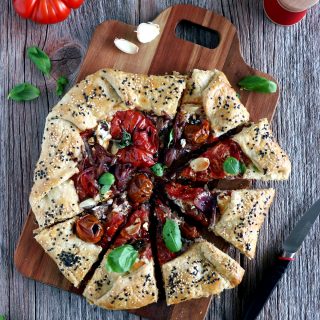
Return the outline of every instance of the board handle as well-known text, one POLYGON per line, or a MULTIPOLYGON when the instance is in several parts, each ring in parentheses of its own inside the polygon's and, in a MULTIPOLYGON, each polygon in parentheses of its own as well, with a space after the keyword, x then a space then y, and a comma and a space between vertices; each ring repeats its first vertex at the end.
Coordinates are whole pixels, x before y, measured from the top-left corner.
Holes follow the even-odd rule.
MULTIPOLYGON (((180 22, 185 21, 204 27, 213 31, 216 31, 219 35, 219 41, 218 45, 213 48, 208 50, 214 50, 222 46, 227 42, 234 37, 236 33, 236 29, 232 23, 224 17, 213 12, 200 7, 195 6, 186 4, 181 4, 170 7, 160 14, 156 20, 160 19, 165 16, 169 17, 166 23, 166 36, 172 38, 172 40, 177 40, 176 31, 177 26, 180 22)), ((186 40, 181 39, 182 41, 186 40)))

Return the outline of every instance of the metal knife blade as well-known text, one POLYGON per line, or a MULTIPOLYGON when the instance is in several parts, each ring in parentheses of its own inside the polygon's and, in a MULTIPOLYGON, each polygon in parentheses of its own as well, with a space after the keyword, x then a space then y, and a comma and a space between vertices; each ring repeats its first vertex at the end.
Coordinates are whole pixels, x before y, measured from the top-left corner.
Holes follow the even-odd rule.
POLYGON ((318 216, 320 212, 320 199, 314 203, 311 207, 303 216, 299 221, 291 232, 289 236, 283 244, 283 250, 288 253, 294 254, 298 251, 304 240, 318 216))

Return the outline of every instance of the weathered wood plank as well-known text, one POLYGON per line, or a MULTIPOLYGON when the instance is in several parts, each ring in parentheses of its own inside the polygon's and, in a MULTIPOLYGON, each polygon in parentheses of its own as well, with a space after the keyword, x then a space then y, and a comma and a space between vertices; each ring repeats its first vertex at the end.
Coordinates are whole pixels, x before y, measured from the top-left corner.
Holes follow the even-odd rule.
MULTIPOLYGON (((0 16, 1 35, 0 40, 0 91, 0 217, 0 314, 6 314, 9 319, 139 319, 124 312, 106 312, 89 306, 79 297, 23 279, 13 268, 13 253, 28 207, 28 196, 34 164, 38 157, 45 116, 57 99, 51 91, 54 84, 50 79, 46 80, 48 91, 42 98, 32 103, 16 104, 6 100, 7 92, 14 84, 26 80, 43 87, 44 79, 24 57, 24 46, 38 44, 48 50, 54 49, 62 42, 79 44, 80 48, 86 48, 95 25, 106 19, 116 19, 135 24, 141 21, 150 21, 165 7, 182 1, 164 1, 147 0, 135 1, 87 0, 85 5, 64 23, 48 27, 35 25, 21 20, 14 15, 10 0, 2 5, 0 16)), ((250 262, 242 260, 248 274, 239 288, 214 299, 207 319, 237 319, 243 303, 243 300, 261 277, 265 264, 271 261, 273 255, 280 247, 282 241, 305 210, 320 194, 319 179, 320 121, 319 110, 320 64, 319 60, 320 34, 320 18, 318 9, 313 9, 301 23, 287 29, 270 23, 263 14, 262 2, 253 0, 234 1, 230 0, 204 1, 183 1, 203 6, 226 16, 235 24, 239 32, 242 51, 246 61, 256 68, 274 75, 278 80, 283 91, 273 125, 276 134, 284 147, 290 154, 293 165, 293 174, 288 183, 271 184, 277 188, 277 198, 261 234, 257 259, 250 262)), ((319 308, 320 226, 318 221, 312 233, 303 246, 298 260, 283 280, 281 287, 274 292, 260 319, 320 319, 319 308)))

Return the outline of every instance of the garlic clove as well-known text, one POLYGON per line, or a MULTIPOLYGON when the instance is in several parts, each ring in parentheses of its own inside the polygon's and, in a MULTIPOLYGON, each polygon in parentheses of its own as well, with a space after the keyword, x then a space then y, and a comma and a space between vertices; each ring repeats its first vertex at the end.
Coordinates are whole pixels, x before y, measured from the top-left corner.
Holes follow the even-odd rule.
POLYGON ((80 203, 79 206, 82 209, 90 209, 96 206, 97 204, 97 203, 93 198, 89 198, 85 200, 80 203))
POLYGON ((133 43, 125 39, 122 39, 116 38, 114 41, 115 46, 120 50, 125 53, 130 54, 135 54, 139 51, 139 47, 133 43))
POLYGON ((137 33, 137 37, 140 43, 147 43, 153 41, 160 33, 160 26, 156 24, 150 22, 148 23, 142 23, 138 26, 136 31, 137 33))
POLYGON ((209 166, 210 164, 210 160, 208 158, 202 157, 200 157, 195 159, 190 162, 190 166, 193 171, 197 172, 206 170, 209 166))

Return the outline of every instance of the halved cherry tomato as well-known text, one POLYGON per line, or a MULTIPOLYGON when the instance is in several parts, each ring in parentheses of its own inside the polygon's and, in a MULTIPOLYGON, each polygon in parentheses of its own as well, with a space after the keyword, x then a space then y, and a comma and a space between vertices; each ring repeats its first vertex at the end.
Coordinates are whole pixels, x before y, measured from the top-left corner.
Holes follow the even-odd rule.
POLYGON ((76 222, 76 233, 78 237, 84 241, 92 243, 96 243, 100 241, 102 237, 104 232, 103 227, 101 223, 98 219, 98 218, 91 214, 88 214, 84 216, 79 218, 76 222))
POLYGON ((111 122, 111 127, 110 132, 114 140, 122 140, 124 132, 130 134, 132 140, 129 146, 124 147, 116 153, 120 163, 130 163, 135 167, 150 167, 156 163, 155 154, 157 153, 159 146, 159 140, 156 128, 151 120, 150 120, 139 111, 129 110, 125 111, 118 111, 115 115, 111 122))
POLYGON ((64 20, 70 15, 71 9, 75 9, 81 6, 84 0, 13 0, 14 9, 22 18, 30 19, 35 22, 43 24, 53 24, 64 20))

